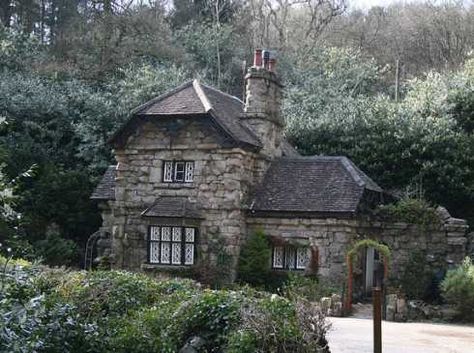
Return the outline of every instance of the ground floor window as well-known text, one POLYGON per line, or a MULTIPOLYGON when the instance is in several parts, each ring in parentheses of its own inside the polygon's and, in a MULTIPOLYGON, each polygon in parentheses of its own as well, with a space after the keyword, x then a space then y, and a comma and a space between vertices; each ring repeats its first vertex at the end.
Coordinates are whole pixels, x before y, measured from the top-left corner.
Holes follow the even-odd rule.
POLYGON ((273 252, 272 267, 275 269, 302 270, 304 270, 308 264, 310 259, 310 252, 308 247, 301 246, 285 245, 275 245, 273 248, 273 252))
POLYGON ((149 231, 149 236, 148 257, 149 263, 157 264, 176 265, 193 265, 195 260, 195 245, 197 229, 196 228, 175 226, 150 226, 149 231))

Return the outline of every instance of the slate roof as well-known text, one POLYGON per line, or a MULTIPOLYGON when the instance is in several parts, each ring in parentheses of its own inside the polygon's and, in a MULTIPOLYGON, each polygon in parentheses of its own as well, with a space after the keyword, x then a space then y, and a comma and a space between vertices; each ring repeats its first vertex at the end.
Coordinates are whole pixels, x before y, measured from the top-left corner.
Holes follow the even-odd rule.
POLYGON ((111 139, 112 143, 118 140, 121 135, 127 133, 134 120, 133 117, 145 117, 149 119, 158 119, 161 117, 181 115, 184 118, 191 118, 194 116, 207 116, 210 120, 214 122, 233 140, 238 143, 255 147, 261 147, 261 143, 255 133, 239 118, 243 111, 243 102, 237 98, 208 86, 201 83, 197 80, 187 82, 173 90, 155 98, 136 108, 132 112, 132 117, 111 139))
POLYGON ((98 200, 115 200, 115 185, 116 171, 116 167, 117 166, 113 165, 108 167, 103 176, 101 180, 93 192, 90 198, 98 200))
POLYGON ((156 217, 179 218, 185 218, 196 219, 203 218, 199 210, 201 208, 196 203, 192 203, 185 197, 180 197, 164 196, 157 199, 153 205, 142 212, 142 217, 156 217))
POLYGON ((346 157, 303 157, 281 158, 273 161, 265 175, 263 181, 257 188, 250 207, 251 213, 264 212, 281 212, 330 213, 352 213, 356 212, 366 190, 377 193, 382 193, 382 189, 346 157))

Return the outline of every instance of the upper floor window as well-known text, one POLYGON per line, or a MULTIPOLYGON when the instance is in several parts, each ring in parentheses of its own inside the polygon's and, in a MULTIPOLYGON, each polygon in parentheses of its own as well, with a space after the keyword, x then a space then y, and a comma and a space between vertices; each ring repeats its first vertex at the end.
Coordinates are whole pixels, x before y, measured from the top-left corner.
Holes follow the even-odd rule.
POLYGON ((193 182, 194 170, 194 161, 164 161, 163 172, 163 182, 172 183, 188 183, 193 182))
POLYGON ((308 264, 310 259, 309 248, 304 246, 299 247, 288 245, 283 246, 273 246, 273 252, 272 267, 275 269, 300 270, 304 270, 308 264))

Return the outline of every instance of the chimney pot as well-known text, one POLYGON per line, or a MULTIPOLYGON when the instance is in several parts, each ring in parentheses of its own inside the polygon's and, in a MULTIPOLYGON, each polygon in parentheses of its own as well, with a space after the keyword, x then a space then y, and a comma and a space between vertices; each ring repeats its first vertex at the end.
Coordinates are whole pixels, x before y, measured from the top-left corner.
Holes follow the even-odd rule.
POLYGON ((268 70, 270 55, 270 51, 266 50, 264 50, 263 53, 263 67, 267 70, 268 70))
POLYGON ((269 59, 268 70, 272 72, 276 71, 275 70, 276 64, 276 60, 275 58, 271 58, 269 59))
POLYGON ((262 49, 256 49, 254 55, 254 61, 253 66, 256 67, 262 67, 262 49))

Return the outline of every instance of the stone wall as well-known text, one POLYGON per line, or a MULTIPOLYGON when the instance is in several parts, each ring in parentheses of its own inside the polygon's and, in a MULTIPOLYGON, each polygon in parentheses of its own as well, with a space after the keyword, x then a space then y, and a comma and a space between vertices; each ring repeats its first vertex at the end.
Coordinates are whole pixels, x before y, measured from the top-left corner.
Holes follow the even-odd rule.
POLYGON ((236 259, 239 252, 241 234, 245 234, 246 225, 242 207, 247 202, 246 198, 257 174, 261 174, 256 166, 254 153, 238 148, 223 148, 219 135, 212 127, 202 121, 191 119, 178 130, 174 136, 168 133, 165 126, 147 122, 129 140, 124 149, 114 151, 118 163, 115 194, 117 200, 109 202, 103 213, 103 230, 112 233, 112 254, 115 267, 136 270, 141 270, 147 259, 147 232, 149 224, 160 224, 193 225, 199 227, 198 244, 198 263, 206 254, 210 237, 221 237, 224 241, 227 252, 236 259), (148 218, 141 217, 141 213, 161 196, 185 196, 192 202, 197 202, 204 219, 199 222, 195 220, 148 218), (192 183, 162 183, 163 160, 187 160, 194 161, 194 177, 192 183))
POLYGON ((247 218, 248 233, 261 229, 274 241, 285 241, 289 243, 306 244, 317 248, 319 268, 318 273, 340 283, 345 280, 347 272, 346 255, 352 244, 358 240, 366 238, 374 239, 388 245, 392 252, 389 277, 397 280, 401 275, 407 263, 411 253, 415 250, 425 250, 427 257, 427 262, 432 269, 446 268, 460 263, 466 254, 466 238, 468 227, 465 221, 449 217, 444 218, 440 215, 440 223, 427 228, 412 224, 355 219, 311 218, 247 218))
POLYGON ((246 88, 245 111, 242 118, 252 129, 256 134, 262 143, 262 149, 259 154, 272 158, 282 156, 282 151, 281 146, 283 138, 284 119, 281 114, 282 86, 277 76, 274 72, 268 71, 262 68, 250 67, 245 78, 246 82, 246 88))

